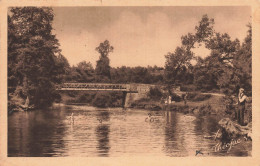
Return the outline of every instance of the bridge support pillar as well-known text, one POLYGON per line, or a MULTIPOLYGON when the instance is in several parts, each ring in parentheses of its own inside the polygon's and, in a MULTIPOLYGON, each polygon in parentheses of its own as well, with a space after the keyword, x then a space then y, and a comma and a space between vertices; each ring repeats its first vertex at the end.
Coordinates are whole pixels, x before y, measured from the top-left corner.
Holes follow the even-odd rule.
POLYGON ((123 91, 123 96, 122 103, 122 107, 125 108, 126 99, 127 93, 128 92, 123 91))
POLYGON ((123 91, 123 96, 122 107, 125 108, 129 107, 132 102, 137 99, 138 99, 138 93, 124 92, 123 91))

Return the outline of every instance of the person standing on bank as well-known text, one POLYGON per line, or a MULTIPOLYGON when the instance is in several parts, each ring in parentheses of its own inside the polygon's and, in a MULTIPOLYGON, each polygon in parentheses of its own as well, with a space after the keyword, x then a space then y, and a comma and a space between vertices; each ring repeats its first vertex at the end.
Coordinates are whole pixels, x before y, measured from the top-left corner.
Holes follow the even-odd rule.
POLYGON ((187 92, 186 92, 183 97, 184 103, 185 107, 187 103, 187 94, 188 96, 187 92))
POLYGON ((242 88, 239 89, 238 98, 238 112, 237 116, 238 120, 237 118, 239 124, 242 125, 244 125, 244 118, 245 108, 245 104, 247 100, 248 97, 244 94, 244 89, 242 88))

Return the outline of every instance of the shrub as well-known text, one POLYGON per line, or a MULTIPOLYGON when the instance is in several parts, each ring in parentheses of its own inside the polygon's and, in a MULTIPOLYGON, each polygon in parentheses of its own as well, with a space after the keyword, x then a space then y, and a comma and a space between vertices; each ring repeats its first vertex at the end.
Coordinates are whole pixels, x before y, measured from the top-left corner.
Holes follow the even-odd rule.
POLYGON ((235 117, 236 108, 235 103, 237 102, 235 97, 230 95, 225 95, 221 100, 223 104, 225 109, 225 113, 230 114, 234 114, 231 116, 235 117))
POLYGON ((176 93, 172 93, 171 98, 172 96, 172 101, 179 102, 180 102, 182 98, 178 95, 176 93))
POLYGON ((210 111, 212 108, 210 104, 204 104, 200 106, 199 109, 201 111, 210 111))
POLYGON ((61 95, 60 94, 56 92, 56 93, 53 94, 55 100, 54 101, 58 103, 60 103, 62 99, 61 100, 61 95))
POLYGON ((100 92, 102 93, 97 93, 95 96, 95 97, 92 102, 92 105, 98 107, 105 108, 103 107, 108 107, 109 105, 109 101, 111 96, 107 93, 104 93, 100 92))
POLYGON ((187 96, 187 100, 188 100, 192 101, 198 93, 194 93, 196 92, 192 93, 188 93, 187 96))
POLYGON ((162 98, 163 94, 160 89, 160 88, 156 86, 157 87, 151 87, 148 93, 148 97, 153 100, 160 100, 162 98))
POLYGON ((209 104, 204 104, 206 105, 201 105, 199 108, 200 115, 201 114, 205 115, 206 114, 210 114, 213 110, 212 111, 212 106, 209 104))
POLYGON ((193 100, 194 101, 203 101, 210 98, 212 96, 209 94, 200 94, 196 96, 195 96, 193 100))
POLYGON ((76 100, 80 103, 91 103, 95 96, 95 93, 82 93, 84 94, 80 94, 79 98, 76 100))
POLYGON ((67 92, 68 96, 73 97, 75 97, 77 94, 77 92, 73 91, 69 91, 67 92))
POLYGON ((190 92, 191 91, 195 91, 196 88, 195 85, 191 84, 192 85, 181 85, 180 88, 181 91, 186 91, 190 92))
POLYGON ((194 101, 203 101, 210 98, 212 95, 210 94, 203 94, 195 92, 191 93, 188 93, 187 96, 187 100, 194 101))
POLYGON ((110 96, 109 107, 121 107, 122 105, 123 98, 123 94, 120 92, 111 92, 109 93, 111 97, 110 96))
POLYGON ((92 101, 92 105, 94 106, 103 108, 108 107, 117 107, 121 106, 123 97, 122 98, 122 94, 117 92, 100 92, 98 93, 97 93, 92 101))
POLYGON ((84 95, 80 95, 79 99, 77 100, 80 102, 85 102, 86 100, 86 96, 84 95))

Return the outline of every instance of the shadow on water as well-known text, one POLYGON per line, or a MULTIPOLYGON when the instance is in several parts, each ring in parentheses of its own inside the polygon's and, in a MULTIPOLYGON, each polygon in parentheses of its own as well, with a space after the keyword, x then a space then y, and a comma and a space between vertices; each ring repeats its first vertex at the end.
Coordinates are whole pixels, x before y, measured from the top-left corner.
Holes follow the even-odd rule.
POLYGON ((172 156, 183 156, 183 153, 185 149, 183 147, 183 138, 181 138, 181 136, 178 131, 179 131, 177 124, 178 124, 178 115, 176 112, 170 111, 166 111, 168 112, 165 112, 166 123, 165 128, 165 144, 164 151, 167 155, 172 156), (182 155, 179 153, 182 152, 182 155))
POLYGON ((21 156, 28 157, 26 156, 35 157, 49 157, 55 155, 60 155, 60 152, 54 149, 60 149, 64 148, 64 143, 62 139, 64 136, 64 125, 60 119, 62 116, 63 112, 59 111, 43 110, 39 110, 32 112, 19 112, 12 115, 8 117, 8 157, 17 156, 21 156), (13 120, 19 120, 15 122, 13 120))
POLYGON ((97 113, 97 120, 99 121, 99 125, 97 125, 96 130, 96 136, 98 141, 98 145, 97 147, 99 156, 101 156, 105 157, 109 156, 110 145, 109 144, 110 125, 109 123, 110 121, 110 116, 108 111, 106 110, 105 110, 97 113))
POLYGON ((192 156, 196 154, 196 151, 201 151, 205 154, 209 155, 210 150, 211 150, 215 143, 213 140, 205 139, 204 136, 210 136, 214 134, 217 130, 217 121, 213 118, 209 116, 200 116, 186 115, 176 112, 169 111, 165 113, 166 117, 165 134, 165 147, 164 152, 169 156, 192 156))

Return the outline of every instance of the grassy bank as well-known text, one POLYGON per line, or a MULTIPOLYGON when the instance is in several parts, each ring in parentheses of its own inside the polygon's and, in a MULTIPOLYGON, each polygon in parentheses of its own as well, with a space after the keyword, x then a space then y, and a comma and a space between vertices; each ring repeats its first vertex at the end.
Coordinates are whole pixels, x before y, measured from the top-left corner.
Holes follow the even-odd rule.
MULTIPOLYGON (((164 104, 164 100, 162 99, 158 100, 154 100, 149 98, 141 99, 134 102, 131 105, 132 108, 146 109, 155 110, 164 110, 181 112, 187 114, 192 114, 200 116, 210 115, 214 115, 217 119, 228 118, 235 120, 235 112, 238 110, 237 105, 234 105, 234 102, 230 102, 230 98, 229 98, 225 96, 218 95, 214 95, 199 93, 191 93, 187 95, 186 104, 185 104, 183 99, 180 95, 179 98, 176 97, 174 98, 178 101, 174 101, 170 104, 164 104)), ((247 103, 246 106, 245 116, 244 118, 246 123, 248 123, 252 121, 252 103, 247 103)))

